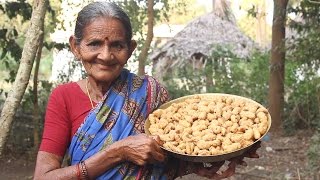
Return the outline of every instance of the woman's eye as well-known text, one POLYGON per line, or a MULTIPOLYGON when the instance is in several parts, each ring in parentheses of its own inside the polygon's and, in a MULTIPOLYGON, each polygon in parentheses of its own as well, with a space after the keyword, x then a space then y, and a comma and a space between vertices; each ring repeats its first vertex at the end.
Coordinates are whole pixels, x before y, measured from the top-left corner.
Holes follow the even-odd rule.
POLYGON ((115 43, 111 45, 111 48, 114 50, 119 51, 123 49, 125 47, 120 43, 115 43))
POLYGON ((88 45, 93 47, 100 46, 101 43, 97 41, 92 41, 94 42, 90 42, 88 45))

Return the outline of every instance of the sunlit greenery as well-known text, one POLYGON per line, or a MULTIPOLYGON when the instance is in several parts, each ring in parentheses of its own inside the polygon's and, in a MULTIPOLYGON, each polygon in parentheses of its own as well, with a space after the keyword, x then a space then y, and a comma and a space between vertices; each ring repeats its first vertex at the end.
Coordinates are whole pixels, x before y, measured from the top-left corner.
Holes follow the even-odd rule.
POLYGON ((237 18, 237 23, 240 29, 247 35, 253 39, 257 42, 262 46, 268 46, 268 45, 271 41, 271 37, 272 15, 272 7, 273 1, 271 0, 241 0, 240 8, 236 18, 237 18))
POLYGON ((194 69, 189 66, 185 66, 180 69, 173 70, 173 74, 168 75, 164 80, 174 98, 180 97, 184 95, 207 92, 210 93, 222 93, 235 94, 253 99, 262 104, 266 105, 268 74, 268 61, 269 57, 268 53, 257 52, 248 59, 240 59, 238 58, 230 52, 222 51, 223 50, 214 52, 208 61, 212 61, 212 65, 210 65, 210 69, 205 68, 201 69, 194 69), (211 72, 211 76, 214 82, 213 86, 205 90, 206 84, 205 77, 209 72, 211 72), (169 78, 173 76, 178 79, 169 78))
MULTIPOLYGON (((291 18, 287 22, 289 29, 286 49, 285 90, 284 128, 287 134, 293 134, 298 129, 304 129, 313 132, 319 131, 320 127, 320 12, 320 5, 307 0, 297 1, 291 2, 288 12, 291 18)), ((255 100, 268 107, 267 101, 270 51, 256 52, 247 59, 240 59, 227 50, 217 48, 207 60, 206 67, 199 70, 187 65, 173 71, 164 78, 164 82, 173 98, 196 93, 210 92, 229 93, 244 96, 255 100), (213 86, 208 87, 206 80, 210 76, 213 86)), ((8 91, 15 78, 25 38, 25 34, 28 27, 32 9, 29 1, 19 0, 0 4, 0 91, 1 95, 0 102, 5 98, 4 93, 8 91)), ((45 40, 41 60, 39 76, 39 99, 42 114, 44 113, 46 101, 51 90, 51 86, 49 82, 53 57, 53 48, 62 48, 66 45, 54 43, 49 36, 58 27, 64 27, 61 17, 61 0, 50 0, 50 4, 45 21, 45 40)), ((195 5, 195 0, 160 0, 156 2, 162 4, 162 8, 156 9, 156 25, 161 23, 184 24, 205 13, 205 7, 195 5)), ((260 0, 242 0, 241 8, 247 12, 248 16, 243 16, 238 19, 237 23, 241 30, 253 39, 257 39, 258 26, 259 22, 267 23, 261 19, 266 17, 265 11, 260 14, 259 8, 264 6, 260 0)), ((142 0, 136 1, 117 1, 128 13, 132 20, 133 28, 138 38, 139 49, 144 41, 146 31, 146 7, 142 0)), ((318 170, 319 154, 319 133, 315 133, 312 138, 312 144, 308 153, 311 166, 318 170)), ((22 102, 23 114, 30 114, 32 98, 31 86, 29 86, 22 102)), ((265 38, 264 45, 268 46, 271 35, 271 24, 266 24, 265 38)), ((62 75, 61 78, 69 78, 62 75)))

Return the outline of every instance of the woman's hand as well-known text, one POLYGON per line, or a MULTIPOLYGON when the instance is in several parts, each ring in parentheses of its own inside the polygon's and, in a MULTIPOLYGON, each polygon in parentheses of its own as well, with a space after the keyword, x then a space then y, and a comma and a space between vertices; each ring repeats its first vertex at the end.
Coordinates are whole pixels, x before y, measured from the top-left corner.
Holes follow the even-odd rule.
POLYGON ((160 162, 164 161, 166 157, 163 150, 159 146, 163 143, 162 142, 158 136, 149 136, 145 134, 138 134, 140 135, 130 136, 118 142, 122 147, 123 151, 121 152, 124 160, 132 162, 138 165, 144 165, 150 163, 160 162))
POLYGON ((241 155, 230 159, 230 163, 228 165, 228 169, 226 170, 233 171, 234 173, 237 164, 245 166, 247 166, 246 162, 243 160, 245 157, 252 158, 259 158, 259 154, 258 156, 257 151, 261 146, 261 141, 255 143, 251 148, 241 155))
POLYGON ((203 166, 205 165, 204 163, 198 163, 194 162, 180 161, 180 166, 178 174, 178 176, 182 176, 193 173, 197 174, 197 175, 211 179, 213 179, 217 180, 229 177, 233 175, 235 173, 230 170, 227 170, 221 173, 218 173, 218 172, 223 165, 224 165, 225 161, 216 162, 212 163, 205 163, 210 166, 208 167, 203 166))
POLYGON ((246 157, 251 158, 259 158, 259 156, 256 151, 261 147, 261 142, 257 142, 247 151, 241 155, 230 159, 228 160, 229 162, 228 167, 225 171, 219 172, 220 168, 224 165, 225 161, 216 162, 212 163, 205 163, 210 165, 208 166, 210 167, 204 167, 204 164, 202 163, 187 162, 181 161, 179 170, 178 175, 181 176, 188 174, 194 173, 200 176, 206 177, 210 179, 213 179, 218 180, 230 177, 235 174, 236 165, 242 165, 246 166, 247 165, 245 161, 242 160, 246 157))

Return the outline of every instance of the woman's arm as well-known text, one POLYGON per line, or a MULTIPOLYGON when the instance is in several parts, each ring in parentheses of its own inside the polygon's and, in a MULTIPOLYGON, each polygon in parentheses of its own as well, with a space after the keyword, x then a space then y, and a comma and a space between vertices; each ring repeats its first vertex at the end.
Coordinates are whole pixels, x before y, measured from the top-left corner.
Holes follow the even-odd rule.
MULTIPOLYGON (((164 161, 165 157, 161 148, 156 140, 144 134, 140 134, 135 136, 130 136, 127 138, 116 142, 105 149, 99 152, 85 161, 86 169, 91 180, 108 170, 112 168, 116 165, 124 161, 129 161, 134 163, 138 165, 144 165, 148 163, 152 163, 160 161, 164 161)), ((42 151, 41 150, 38 154, 35 172, 34 179, 78 179, 77 165, 61 168, 62 158, 63 157, 42 151)))
POLYGON ((159 138, 157 139, 153 137, 148 136, 144 134, 138 134, 140 135, 130 136, 122 140, 118 141, 111 145, 101 152, 98 153, 85 161, 90 179, 98 176, 109 169, 113 167, 120 162, 129 161, 135 164, 142 166, 148 164, 157 162, 161 162, 165 160, 165 156, 163 151, 159 145, 159 138))
MULTIPOLYGON (((39 151, 37 158, 36 166, 35 170, 34 179, 78 179, 78 172, 77 165, 70 166, 62 168, 61 167, 62 160, 63 158, 54 154, 42 151, 39 151)), ((89 177, 96 177, 101 174, 106 170, 111 168, 115 165, 122 161, 122 154, 119 147, 115 146, 109 146, 111 147, 104 149, 106 150, 101 151, 85 161, 85 162, 89 177)))
POLYGON ((40 179, 78 179, 77 176, 77 171, 76 166, 72 166, 61 169, 60 169, 63 158, 63 157, 50 153, 42 151, 39 151, 37 157, 36 165, 35 169, 34 178, 35 180, 40 179))

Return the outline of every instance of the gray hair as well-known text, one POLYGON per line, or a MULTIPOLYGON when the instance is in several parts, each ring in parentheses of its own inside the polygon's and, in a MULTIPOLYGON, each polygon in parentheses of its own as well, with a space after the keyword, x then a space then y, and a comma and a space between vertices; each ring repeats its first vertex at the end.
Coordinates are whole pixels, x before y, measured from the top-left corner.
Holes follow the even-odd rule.
POLYGON ((83 32, 85 27, 91 22, 100 17, 109 17, 118 19, 123 25, 125 29, 127 43, 129 43, 132 37, 132 29, 130 20, 128 16, 119 6, 112 2, 105 2, 99 1, 101 2, 94 2, 89 4, 82 9, 78 14, 77 21, 76 20, 75 30, 74 34, 76 38, 76 43, 77 41, 78 45, 83 38, 83 32))

